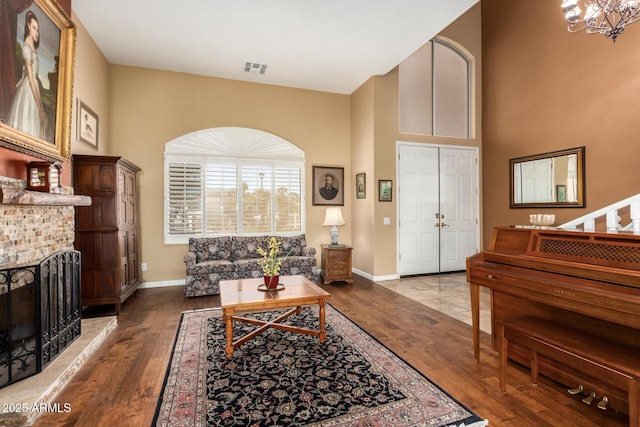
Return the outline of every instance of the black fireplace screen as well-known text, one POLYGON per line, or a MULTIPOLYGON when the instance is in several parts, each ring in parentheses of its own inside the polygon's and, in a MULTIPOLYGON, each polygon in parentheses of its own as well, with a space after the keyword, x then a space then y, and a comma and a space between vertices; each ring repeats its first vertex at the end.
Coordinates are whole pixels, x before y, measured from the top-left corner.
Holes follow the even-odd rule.
POLYGON ((0 270, 0 388, 16 382, 40 372, 77 338, 81 332, 80 272, 81 260, 80 251, 68 250, 55 253, 36 265, 0 270))

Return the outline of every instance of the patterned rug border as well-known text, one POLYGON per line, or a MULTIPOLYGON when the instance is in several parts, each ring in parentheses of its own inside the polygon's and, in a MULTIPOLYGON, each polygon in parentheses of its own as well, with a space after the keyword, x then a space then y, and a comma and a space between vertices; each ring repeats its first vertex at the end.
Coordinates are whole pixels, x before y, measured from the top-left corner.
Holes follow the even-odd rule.
MULTIPOLYGON (((174 340, 170 358, 165 374, 161 392, 158 400, 152 425, 191 426, 206 426, 207 399, 206 390, 206 357, 202 358, 207 350, 206 344, 207 324, 206 319, 213 316, 221 317, 222 310, 216 307, 185 311, 181 315, 174 340), (178 348, 180 352, 180 364, 178 368, 197 372, 197 379, 191 383, 180 383, 176 380, 180 377, 177 373, 172 371, 178 348), (159 423, 165 398, 171 402, 180 401, 184 404, 172 408, 171 413, 178 414, 183 423, 179 423, 177 419, 170 419, 167 424, 159 423), (189 347, 184 346, 187 332, 201 336, 196 337, 192 336, 188 337, 193 345, 189 347), (186 321, 200 322, 196 328, 183 327, 186 321), (193 385, 205 384, 205 387, 197 387, 193 385), (183 399, 175 398, 181 394, 183 399)), ((337 322, 342 322, 353 327, 380 346, 381 351, 405 365, 412 371, 469 414, 467 418, 448 424, 437 424, 453 427, 480 427, 487 426, 490 422, 482 419, 448 392, 390 349, 379 340, 335 307, 327 303, 327 321, 331 316, 330 311, 334 310, 337 322)), ((331 419, 307 425, 328 426, 361 425, 357 419, 348 420, 345 416, 335 419, 331 419)), ((376 359, 375 364, 382 366, 376 359)))

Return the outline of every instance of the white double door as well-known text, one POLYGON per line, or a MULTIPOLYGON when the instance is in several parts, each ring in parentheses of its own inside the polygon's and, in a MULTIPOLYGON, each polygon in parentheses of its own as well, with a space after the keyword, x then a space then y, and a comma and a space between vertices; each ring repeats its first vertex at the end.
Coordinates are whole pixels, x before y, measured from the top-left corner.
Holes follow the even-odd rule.
POLYGON ((477 148, 442 146, 442 147, 420 144, 398 143, 398 164, 399 272, 400 276, 456 271, 460 271, 466 269, 466 258, 477 252, 479 236, 479 212, 477 148))

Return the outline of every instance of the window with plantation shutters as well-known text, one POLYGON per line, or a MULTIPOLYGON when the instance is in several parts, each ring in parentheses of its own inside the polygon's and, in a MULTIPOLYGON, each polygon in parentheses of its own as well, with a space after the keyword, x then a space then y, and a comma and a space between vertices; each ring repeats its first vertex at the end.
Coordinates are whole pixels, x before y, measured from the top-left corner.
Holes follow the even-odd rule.
POLYGON ((206 180, 205 184, 206 192, 206 235, 227 234, 234 234, 238 233, 237 218, 238 193, 237 188, 237 166, 232 164, 206 164, 206 180))
POLYGON ((188 242, 189 237, 198 237, 228 235, 292 235, 304 233, 304 153, 293 144, 274 135, 246 128, 215 128, 186 135, 165 145, 165 244, 182 244, 188 242))
POLYGON ((177 236, 201 234, 203 221, 202 172, 202 165, 197 163, 177 162, 169 162, 166 171, 167 178, 166 183, 167 188, 166 207, 166 227, 168 236, 177 236))
POLYGON ((302 226, 302 213, 301 208, 302 204, 302 176, 300 168, 287 167, 275 168, 274 177, 274 192, 275 196, 274 205, 274 228, 275 232, 295 232, 301 230, 302 226))

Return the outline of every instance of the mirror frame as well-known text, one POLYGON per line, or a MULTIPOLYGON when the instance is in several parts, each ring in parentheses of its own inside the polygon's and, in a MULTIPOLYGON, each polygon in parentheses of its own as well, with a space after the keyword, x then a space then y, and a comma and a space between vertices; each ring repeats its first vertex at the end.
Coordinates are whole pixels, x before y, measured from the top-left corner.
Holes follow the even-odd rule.
POLYGON ((515 158, 509 160, 510 182, 510 208, 527 208, 538 207, 561 208, 580 208, 586 206, 585 192, 585 146, 574 148, 515 158), (572 154, 577 154, 577 196, 578 200, 575 202, 552 202, 530 203, 515 203, 514 178, 514 168, 517 163, 564 156, 572 154))

